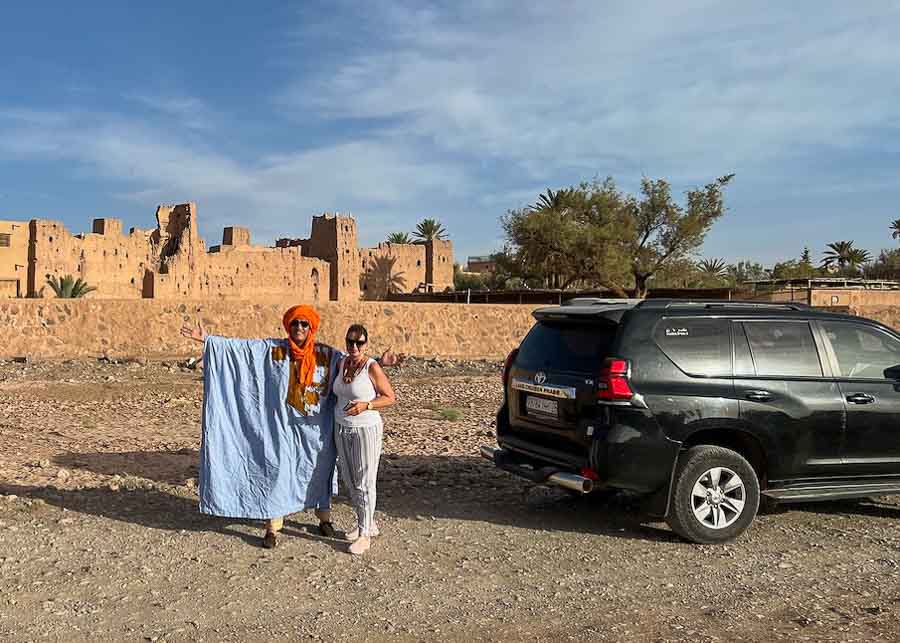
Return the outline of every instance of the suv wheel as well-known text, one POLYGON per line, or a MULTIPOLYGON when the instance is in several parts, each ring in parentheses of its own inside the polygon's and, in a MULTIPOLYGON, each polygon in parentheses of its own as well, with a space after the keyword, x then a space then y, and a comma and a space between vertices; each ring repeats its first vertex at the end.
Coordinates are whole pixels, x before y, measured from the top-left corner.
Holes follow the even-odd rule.
POLYGON ((706 445, 691 447, 680 459, 675 473, 671 505, 667 521, 673 530, 685 539, 699 543, 720 543, 736 538, 748 528, 756 515, 760 499, 759 483, 754 469, 739 453, 723 447, 706 445))

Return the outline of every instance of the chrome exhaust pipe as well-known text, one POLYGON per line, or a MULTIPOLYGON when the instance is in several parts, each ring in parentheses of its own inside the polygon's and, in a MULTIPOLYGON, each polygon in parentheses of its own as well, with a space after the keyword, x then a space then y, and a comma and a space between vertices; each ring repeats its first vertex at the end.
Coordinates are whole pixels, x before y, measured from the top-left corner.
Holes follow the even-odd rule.
POLYGON ((494 454, 501 449, 491 446, 485 445, 480 446, 480 453, 482 457, 490 461, 494 461, 494 454))
MULTIPOLYGON (((593 490, 594 482, 587 478, 574 474, 563 472, 557 472, 548 477, 545 483, 561 487, 585 494, 589 493, 593 490)), ((496 453, 501 450, 497 447, 486 445, 480 446, 480 453, 483 458, 494 462, 496 453)))
POLYGON ((548 483, 585 494, 590 493, 593 488, 593 481, 587 478, 578 475, 562 472, 558 472, 550 476, 547 480, 548 483))

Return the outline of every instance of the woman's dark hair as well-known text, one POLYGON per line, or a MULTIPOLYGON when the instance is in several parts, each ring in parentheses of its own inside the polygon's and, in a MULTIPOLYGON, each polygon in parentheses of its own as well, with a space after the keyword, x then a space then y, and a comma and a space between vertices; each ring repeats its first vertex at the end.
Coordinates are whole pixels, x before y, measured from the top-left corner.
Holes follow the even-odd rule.
POLYGON ((355 333, 359 339, 365 337, 366 343, 368 340, 368 331, 363 325, 359 324, 353 324, 348 328, 345 336, 349 336, 350 334, 355 333))

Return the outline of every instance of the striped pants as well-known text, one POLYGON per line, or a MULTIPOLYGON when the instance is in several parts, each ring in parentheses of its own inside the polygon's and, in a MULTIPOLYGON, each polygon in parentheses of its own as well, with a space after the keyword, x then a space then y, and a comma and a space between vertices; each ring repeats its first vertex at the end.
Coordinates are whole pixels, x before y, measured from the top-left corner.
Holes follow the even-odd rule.
POLYGON ((370 536, 374 521, 374 514, 376 502, 376 480, 383 439, 383 423, 379 423, 361 427, 348 427, 338 423, 336 427, 335 436, 340 474, 350 495, 352 505, 356 513, 360 536, 370 536))

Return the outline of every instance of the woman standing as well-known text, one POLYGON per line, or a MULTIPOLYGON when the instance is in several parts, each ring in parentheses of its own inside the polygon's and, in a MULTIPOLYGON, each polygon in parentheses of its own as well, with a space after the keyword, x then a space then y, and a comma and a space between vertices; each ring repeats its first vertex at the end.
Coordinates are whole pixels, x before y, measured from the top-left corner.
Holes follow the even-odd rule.
POLYGON ((347 485, 357 518, 357 527, 347 535, 352 542, 348 552, 358 556, 369 549, 371 540, 377 533, 374 518, 376 499, 376 480, 383 438, 383 421, 378 410, 393 405, 396 400, 390 381, 379 364, 365 354, 365 348, 368 341, 368 331, 361 325, 355 324, 349 327, 346 336, 346 356, 341 360, 332 389, 337 396, 335 437, 341 476, 347 485))

